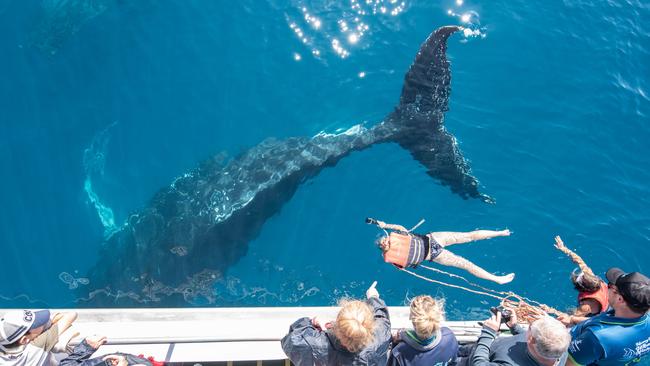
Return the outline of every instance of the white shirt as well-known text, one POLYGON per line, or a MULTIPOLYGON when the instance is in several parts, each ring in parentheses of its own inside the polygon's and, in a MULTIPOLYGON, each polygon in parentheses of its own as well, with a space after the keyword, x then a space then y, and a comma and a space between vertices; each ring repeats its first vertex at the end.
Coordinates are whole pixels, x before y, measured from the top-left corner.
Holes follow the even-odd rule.
POLYGON ((14 349, 8 349, 0 348, 0 366, 55 366, 56 362, 53 357, 51 350, 58 341, 59 334, 56 324, 44 332, 31 342, 24 346, 21 346, 14 349))

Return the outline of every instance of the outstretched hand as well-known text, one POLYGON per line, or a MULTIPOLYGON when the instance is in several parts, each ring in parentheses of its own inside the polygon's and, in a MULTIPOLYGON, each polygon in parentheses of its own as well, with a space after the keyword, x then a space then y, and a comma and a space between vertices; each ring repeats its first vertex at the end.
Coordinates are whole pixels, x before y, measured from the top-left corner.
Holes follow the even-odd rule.
POLYGON ((488 328, 496 332, 498 332, 500 328, 502 315, 500 311, 498 311, 494 314, 492 314, 492 316, 488 319, 483 322, 483 326, 488 328))
POLYGON ((391 340, 393 344, 395 344, 401 341, 401 335, 400 337, 401 330, 393 330, 391 333, 391 340))
POLYGON ((95 336, 90 336, 85 338, 86 343, 91 347, 96 350, 102 345, 106 343, 107 341, 107 337, 105 336, 101 336, 93 335, 95 336))
POLYGON ((379 294, 376 288, 377 282, 378 281, 374 281, 371 285, 366 292, 366 296, 368 300, 369 299, 372 297, 379 298, 379 294))
POLYGON ((510 328, 511 328, 515 327, 518 323, 518 319, 516 311, 516 309, 508 306, 509 307, 505 307, 510 311, 510 320, 506 322, 506 325, 510 328))
POLYGON ((561 238, 559 237, 561 236, 556 236, 555 239, 555 245, 554 245, 557 249, 561 250, 566 249, 566 247, 561 238))
POLYGON ((329 329, 332 328, 333 324, 331 321, 323 321, 317 317, 315 317, 311 319, 312 326, 319 330, 324 331, 329 329))
POLYGON ((570 327, 572 324, 572 316, 571 316, 567 314, 561 314, 557 316, 557 320, 567 327, 570 327))

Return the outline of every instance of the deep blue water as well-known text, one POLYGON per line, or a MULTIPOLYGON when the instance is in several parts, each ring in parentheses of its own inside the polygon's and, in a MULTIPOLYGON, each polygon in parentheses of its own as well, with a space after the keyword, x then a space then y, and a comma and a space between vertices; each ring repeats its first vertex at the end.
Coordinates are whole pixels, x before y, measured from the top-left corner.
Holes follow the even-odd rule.
POLYGON ((396 271, 382 261, 373 242, 380 232, 362 223, 366 215, 410 226, 426 218, 421 230, 440 231, 511 228, 513 236, 455 247, 453 251, 494 272, 518 274, 509 289, 562 309, 573 305, 575 295, 567 276, 574 266, 553 248, 553 236, 560 234, 598 273, 617 265, 628 271, 650 272, 650 143, 650 4, 639 1, 467 1, 461 5, 451 1, 358 2, 242 1, 43 0, 39 1, 0 0, 0 169, 0 238, 4 279, 0 288, 0 307, 75 307, 76 294, 60 277, 63 272, 82 279, 96 260, 104 235, 145 204, 160 189, 213 154, 234 156, 268 137, 308 136, 381 120, 397 103, 404 75, 423 39, 438 26, 463 23, 462 14, 471 14, 471 27, 482 34, 474 37, 452 36, 447 53, 452 62, 452 94, 446 122, 481 183, 481 190, 496 199, 496 205, 461 198, 427 176, 423 168, 396 144, 381 145, 353 154, 301 186, 293 198, 265 226, 244 257, 216 283, 216 306, 249 305, 281 306, 334 304, 341 296, 361 296, 373 279, 390 305, 401 305, 407 297, 425 292, 447 297, 452 318, 474 317, 487 299, 454 289, 440 288, 396 271))

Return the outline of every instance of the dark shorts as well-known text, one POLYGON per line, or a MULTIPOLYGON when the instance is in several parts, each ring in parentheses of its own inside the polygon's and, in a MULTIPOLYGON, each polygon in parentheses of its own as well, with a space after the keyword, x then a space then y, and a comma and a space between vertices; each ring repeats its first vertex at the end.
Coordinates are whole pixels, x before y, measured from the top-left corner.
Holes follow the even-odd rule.
POLYGON ((425 235, 413 234, 411 238, 411 244, 409 250, 408 262, 407 266, 412 267, 416 267, 430 255, 430 260, 432 260, 442 253, 443 247, 432 237, 425 235))
POLYGON ((432 236, 428 235, 424 236, 428 239, 429 246, 429 250, 431 254, 430 256, 430 260, 432 260, 439 256, 443 250, 443 246, 438 243, 432 236))

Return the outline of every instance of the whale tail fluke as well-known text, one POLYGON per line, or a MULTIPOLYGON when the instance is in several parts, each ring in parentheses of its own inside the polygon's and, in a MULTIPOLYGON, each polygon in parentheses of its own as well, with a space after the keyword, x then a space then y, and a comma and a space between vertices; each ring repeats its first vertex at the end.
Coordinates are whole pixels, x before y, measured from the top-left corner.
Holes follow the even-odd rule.
POLYGON ((444 114, 448 109, 451 75, 446 53, 448 37, 463 28, 456 26, 445 26, 434 31, 422 45, 406 75, 399 103, 391 119, 399 131, 391 138, 410 152, 412 156, 427 168, 427 174, 436 179, 464 198, 478 198, 490 203, 494 201, 488 196, 480 193, 478 181, 472 174, 468 163, 462 155, 454 136, 447 132, 444 126, 444 114))

